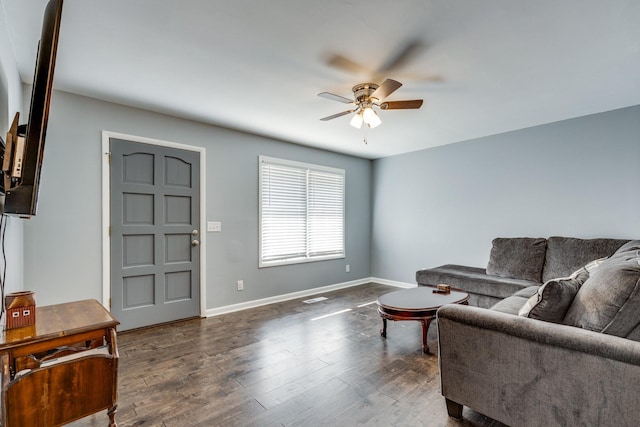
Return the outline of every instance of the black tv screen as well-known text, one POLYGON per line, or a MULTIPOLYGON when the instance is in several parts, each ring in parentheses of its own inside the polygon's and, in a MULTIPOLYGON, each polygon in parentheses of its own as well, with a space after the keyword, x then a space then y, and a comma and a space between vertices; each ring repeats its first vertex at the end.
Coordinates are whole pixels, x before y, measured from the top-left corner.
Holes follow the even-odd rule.
POLYGON ((5 192, 4 213, 27 217, 37 214, 38 189, 40 182, 40 173, 43 159, 50 100, 53 87, 54 72, 62 11, 63 0, 50 0, 45 9, 41 34, 36 61, 33 85, 32 90, 28 123, 24 125, 18 125, 19 114, 17 114, 7 136, 6 147, 3 158, 2 169, 4 176, 4 188, 5 192))

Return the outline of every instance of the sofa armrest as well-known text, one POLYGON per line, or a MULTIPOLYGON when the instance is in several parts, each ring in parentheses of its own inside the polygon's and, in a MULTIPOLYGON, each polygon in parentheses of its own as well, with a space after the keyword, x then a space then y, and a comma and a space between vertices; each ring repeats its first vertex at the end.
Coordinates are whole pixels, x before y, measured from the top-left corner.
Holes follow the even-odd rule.
POLYGON ((640 408, 637 404, 637 385, 640 381, 640 343, 622 338, 469 306, 449 305, 438 310, 438 327, 439 357, 442 393, 447 399, 449 414, 456 415, 455 404, 467 406, 481 413, 511 426, 560 425, 634 425, 640 417, 640 408))

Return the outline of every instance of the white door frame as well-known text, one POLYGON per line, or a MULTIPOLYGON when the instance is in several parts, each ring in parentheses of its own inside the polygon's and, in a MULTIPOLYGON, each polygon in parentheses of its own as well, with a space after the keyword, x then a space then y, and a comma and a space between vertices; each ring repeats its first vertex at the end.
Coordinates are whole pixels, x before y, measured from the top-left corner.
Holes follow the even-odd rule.
POLYGON ((109 140, 113 138, 159 146, 199 152, 200 156, 200 249, 200 316, 204 318, 206 311, 206 220, 205 214, 206 210, 206 149, 201 147, 119 133, 102 130, 102 260, 102 304, 110 311, 111 287, 111 254, 109 228, 111 224, 110 211, 110 162, 109 155, 110 149, 109 140))

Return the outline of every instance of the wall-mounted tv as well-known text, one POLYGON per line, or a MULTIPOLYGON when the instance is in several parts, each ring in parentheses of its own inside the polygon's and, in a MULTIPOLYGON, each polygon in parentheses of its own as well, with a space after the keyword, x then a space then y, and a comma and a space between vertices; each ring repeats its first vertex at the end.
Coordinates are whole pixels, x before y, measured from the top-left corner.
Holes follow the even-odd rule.
POLYGON ((37 213, 38 193, 49 111, 49 107, 52 90, 57 49, 62 12, 63 0, 50 0, 45 9, 41 36, 38 49, 30 105, 29 119, 27 124, 19 125, 19 113, 17 113, 7 134, 6 143, 2 155, 2 189, 4 193, 3 213, 25 217, 29 217, 37 213))

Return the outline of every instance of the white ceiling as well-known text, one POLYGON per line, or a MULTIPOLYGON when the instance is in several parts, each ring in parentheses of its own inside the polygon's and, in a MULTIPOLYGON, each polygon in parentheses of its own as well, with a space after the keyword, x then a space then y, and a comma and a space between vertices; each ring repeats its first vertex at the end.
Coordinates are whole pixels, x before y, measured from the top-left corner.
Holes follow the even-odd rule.
MULTIPOLYGON (((312 146, 373 159, 585 115, 640 104, 640 1, 636 0, 274 0, 65 0, 54 85, 57 89, 312 146), (348 105, 317 97, 318 92, 327 91, 349 97, 354 84, 372 80, 379 84, 387 76, 405 84, 387 100, 423 98, 425 102, 421 110, 381 111, 382 126, 360 131, 349 126, 350 115, 323 123, 319 118, 348 109, 348 105), (424 46, 407 63, 378 76, 376 72, 413 41, 424 46), (369 70, 353 73, 327 64, 327 57, 341 55, 369 70)), ((31 83, 45 0, 1 0, 21 78, 31 83)))

